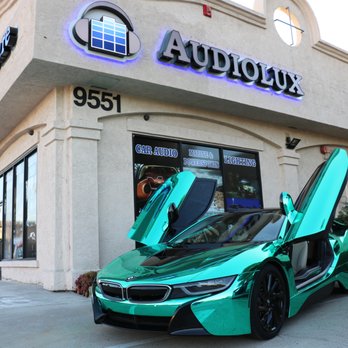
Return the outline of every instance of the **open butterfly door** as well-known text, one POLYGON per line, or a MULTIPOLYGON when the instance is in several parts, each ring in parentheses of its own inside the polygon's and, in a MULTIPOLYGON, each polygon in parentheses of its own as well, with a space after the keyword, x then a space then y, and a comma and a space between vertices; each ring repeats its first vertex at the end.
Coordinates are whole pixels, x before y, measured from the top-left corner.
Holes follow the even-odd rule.
POLYGON ((184 171, 170 177, 150 198, 134 223, 128 234, 129 238, 146 245, 154 245, 168 240, 176 235, 203 216, 210 206, 213 199, 216 188, 216 181, 211 179, 201 178, 197 178, 191 171, 184 171))
POLYGON ((281 204, 286 215, 287 215, 290 225, 284 238, 288 241, 305 237, 326 231, 346 184, 347 180, 348 159, 346 150, 340 149, 335 149, 328 160, 318 167, 305 186, 295 204, 293 206, 291 198, 288 194, 282 192, 281 199, 281 204))

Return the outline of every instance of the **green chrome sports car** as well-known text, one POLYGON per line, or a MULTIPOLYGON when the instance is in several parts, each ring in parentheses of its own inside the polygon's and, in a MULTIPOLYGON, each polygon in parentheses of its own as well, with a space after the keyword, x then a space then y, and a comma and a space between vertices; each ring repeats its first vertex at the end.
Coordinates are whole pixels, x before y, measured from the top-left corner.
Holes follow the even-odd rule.
POLYGON ((253 334, 256 338, 269 339, 278 334, 286 318, 294 316, 305 303, 321 295, 329 294, 335 283, 348 290, 348 247, 347 226, 338 211, 343 204, 339 202, 347 180, 348 157, 345 150, 336 149, 327 161, 318 167, 294 204, 289 194, 283 192, 280 196, 280 209, 266 210, 240 210, 216 215, 204 216, 212 200, 216 184, 214 180, 197 178, 190 172, 181 172, 168 179, 147 203, 129 233, 129 237, 144 245, 117 258, 99 272, 93 288, 93 308, 95 322, 134 328, 164 329, 173 334, 196 334, 229 335, 253 334))

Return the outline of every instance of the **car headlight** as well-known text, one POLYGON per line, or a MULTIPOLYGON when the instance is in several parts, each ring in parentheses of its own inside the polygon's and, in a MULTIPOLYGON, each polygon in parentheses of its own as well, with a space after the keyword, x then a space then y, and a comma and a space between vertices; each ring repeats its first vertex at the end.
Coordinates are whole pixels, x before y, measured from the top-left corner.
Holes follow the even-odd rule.
POLYGON ((231 276, 229 277, 219 278, 215 279, 205 280, 200 281, 174 285, 171 293, 170 298, 179 298, 184 297, 201 295, 215 293, 220 292, 226 289, 231 286, 236 277, 237 276, 231 276))

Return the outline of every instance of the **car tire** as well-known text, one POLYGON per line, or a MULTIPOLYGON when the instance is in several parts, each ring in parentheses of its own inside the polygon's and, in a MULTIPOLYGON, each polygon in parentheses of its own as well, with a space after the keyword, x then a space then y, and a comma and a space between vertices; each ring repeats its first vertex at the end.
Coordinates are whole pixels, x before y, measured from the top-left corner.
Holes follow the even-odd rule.
POLYGON ((275 337, 279 332, 287 316, 288 304, 288 299, 286 283, 280 271, 274 266, 270 264, 266 264, 256 275, 252 291, 250 312, 251 328, 252 335, 256 338, 266 340, 275 337))
POLYGON ((344 294, 348 294, 348 289, 345 288, 344 285, 339 282, 338 282, 336 286, 334 286, 334 290, 332 290, 338 293, 344 294))

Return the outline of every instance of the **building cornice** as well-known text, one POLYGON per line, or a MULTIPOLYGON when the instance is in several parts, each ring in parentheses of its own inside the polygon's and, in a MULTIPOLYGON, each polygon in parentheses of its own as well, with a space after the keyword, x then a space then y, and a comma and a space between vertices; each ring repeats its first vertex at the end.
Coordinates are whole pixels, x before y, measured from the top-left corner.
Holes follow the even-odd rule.
POLYGON ((0 0, 0 17, 5 13, 12 7, 16 4, 18 0, 0 0))
POLYGON ((348 52, 329 43, 323 40, 320 40, 314 44, 312 48, 319 50, 319 51, 339 60, 343 61, 344 63, 348 63, 348 52))
POLYGON ((191 3, 189 4, 200 6, 204 5, 208 5, 215 11, 226 14, 230 16, 250 24, 266 29, 266 17, 261 13, 233 2, 222 0, 194 0, 196 1, 188 0, 152 0, 150 1, 162 2, 191 3))

